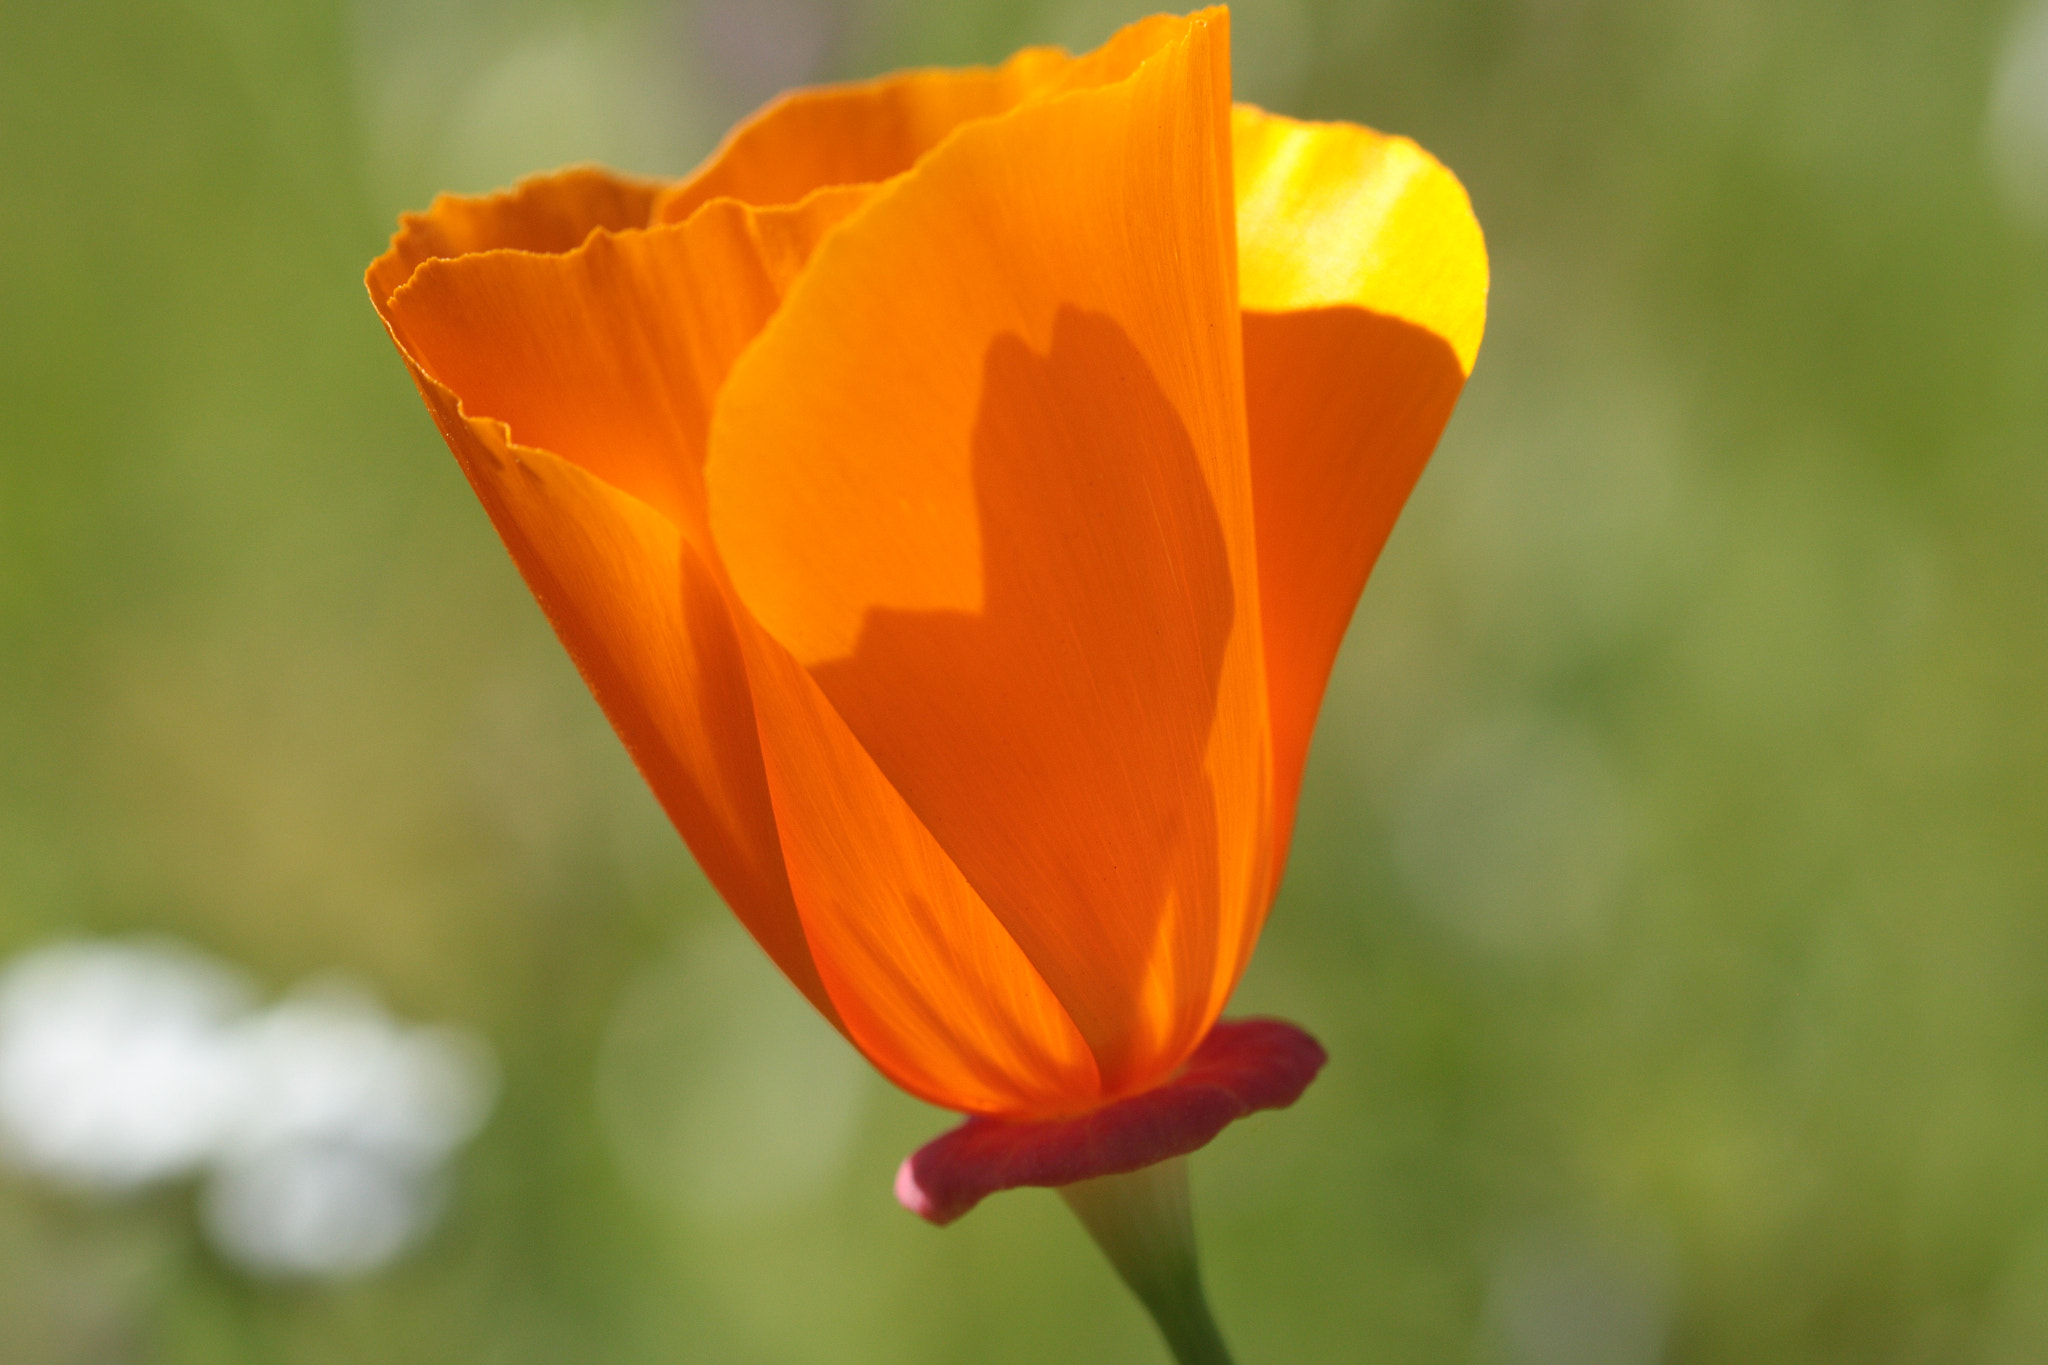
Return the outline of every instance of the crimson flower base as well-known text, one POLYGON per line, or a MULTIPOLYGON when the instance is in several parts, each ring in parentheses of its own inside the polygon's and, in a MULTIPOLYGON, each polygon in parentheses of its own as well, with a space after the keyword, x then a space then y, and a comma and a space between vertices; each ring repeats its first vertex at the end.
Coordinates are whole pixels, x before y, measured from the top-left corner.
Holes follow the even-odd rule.
POLYGON ((1203 1147, 1230 1123, 1256 1111, 1290 1106, 1327 1061, 1323 1048, 1306 1031, 1278 1019, 1220 1020, 1176 1075, 1156 1087, 1070 1118, 1028 1123, 976 1115, 919 1149, 901 1163, 894 1188, 899 1203, 939 1226, 956 1220, 989 1194, 1021 1186, 1059 1187, 1104 1176, 1128 1173, 1203 1147))

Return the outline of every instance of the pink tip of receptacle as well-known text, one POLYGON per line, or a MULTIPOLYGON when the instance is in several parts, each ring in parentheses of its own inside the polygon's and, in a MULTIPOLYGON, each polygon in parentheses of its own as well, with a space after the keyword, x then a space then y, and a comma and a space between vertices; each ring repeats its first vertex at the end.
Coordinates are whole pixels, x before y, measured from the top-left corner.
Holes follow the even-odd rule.
POLYGON ((923 1218, 931 1219, 935 1211, 934 1202, 917 1181, 912 1158, 906 1157, 900 1165, 894 1183, 895 1197, 903 1207, 923 1218))

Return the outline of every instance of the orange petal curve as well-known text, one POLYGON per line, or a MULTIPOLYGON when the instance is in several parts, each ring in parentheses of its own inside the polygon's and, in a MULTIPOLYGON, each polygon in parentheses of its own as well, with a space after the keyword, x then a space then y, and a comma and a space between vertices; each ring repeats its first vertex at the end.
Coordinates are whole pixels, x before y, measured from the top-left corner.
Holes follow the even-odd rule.
POLYGON ((870 193, 857 188, 820 191, 795 205, 758 211, 730 201, 713 204, 688 222, 646 231, 594 231, 574 249, 553 256, 503 249, 424 261, 384 309, 404 350, 462 400, 465 412, 504 421, 521 444, 552 450, 653 507, 701 544, 703 518, 702 467, 710 407, 734 360, 766 324, 817 242, 870 193))
POLYGON ((793 203, 822 187, 878 183, 906 171, 959 126, 1006 112, 1029 100, 1125 78, 1181 20, 1163 14, 1128 25, 1097 50, 1076 58, 1054 47, 1027 47, 997 67, 913 70, 872 80, 796 91, 779 97, 738 126, 699 169, 661 194, 654 211, 657 222, 682 222, 706 203, 725 196, 757 207, 793 203))
POLYGON ((381 314, 391 296, 428 260, 453 258, 495 249, 509 249, 546 254, 563 253, 582 243, 592 231, 643 227, 649 222, 662 189, 658 184, 592 167, 580 167, 529 179, 506 191, 482 197, 439 195, 426 213, 405 213, 388 249, 367 270, 366 285, 381 314))
POLYGON ((790 882, 822 981, 836 1004, 847 1035, 882 1072, 911 1093, 956 1111, 1029 1117, 1085 1109, 1102 1098, 1100 1070, 1068 1013, 1012 938, 881 772, 806 671, 765 633, 743 624, 762 745, 790 882))
MULTIPOLYGON (((723 571, 705 547, 700 470, 709 400, 733 358, 761 326, 819 238, 863 196, 826 191, 797 206, 761 213, 726 203, 673 230, 615 231, 533 211, 532 204, 559 205, 604 179, 573 172, 562 187, 543 180, 486 201, 441 200, 425 221, 408 223, 399 240, 480 248, 468 255, 424 255, 407 283, 379 299, 382 312, 440 426, 545 612, 672 819, 730 905, 785 972, 835 1024, 838 1014, 817 973, 789 890, 723 571), (540 241, 534 221, 579 245, 552 256, 502 245, 508 240, 540 241)), ((370 271, 374 298, 408 259, 397 246, 370 271)))
POLYGON ((712 535, 740 599, 812 676, 879 770, 1016 941, 1087 1039, 1108 1095, 1154 1082, 1194 1048, 1235 981, 1270 886, 1267 733, 1228 178, 1227 19, 1212 11, 1144 27, 1145 55, 1119 47, 1105 84, 1048 95, 956 131, 827 238, 775 318, 733 369, 714 412, 706 477, 712 535), (1076 511, 1093 484, 1115 505, 1076 511))
POLYGON ((1240 291, 1266 663, 1272 710, 1276 878, 1283 864, 1307 748, 1331 666, 1364 582, 1451 412, 1477 352, 1484 321, 1488 273, 1484 242, 1464 191, 1450 172, 1410 141, 1350 125, 1300 123, 1240 105, 1233 115, 1240 291))
POLYGON ((714 198, 731 198, 757 207, 793 203, 821 187, 881 182, 906 170, 960 124, 1004 112, 1055 76, 1070 60, 1055 48, 1023 49, 999 67, 911 71, 868 81, 795 91, 780 97, 736 128, 702 167, 661 194, 653 212, 657 222, 681 222, 714 198))
POLYGON ((752 700, 722 581, 663 515, 547 451, 514 445, 500 422, 466 416, 452 393, 413 364, 413 374, 438 425, 530 588, 643 775, 722 897, 785 974, 835 1026, 843 1026, 815 967, 789 888, 752 717, 752 700))

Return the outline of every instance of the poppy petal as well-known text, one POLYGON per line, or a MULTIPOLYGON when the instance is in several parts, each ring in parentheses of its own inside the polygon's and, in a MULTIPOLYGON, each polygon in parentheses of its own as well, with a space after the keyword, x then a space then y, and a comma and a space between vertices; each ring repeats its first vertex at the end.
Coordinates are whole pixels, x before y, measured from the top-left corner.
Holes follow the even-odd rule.
POLYGON ((414 376, 432 414, 525 579, 641 772, 719 892, 772 959, 825 1016, 839 1026, 838 1015, 812 960, 790 892, 754 729, 743 663, 721 580, 666 518, 568 461, 541 450, 514 445, 500 422, 464 416, 453 393, 412 364, 414 376))
POLYGON ((1350 125, 1299 123, 1240 106, 1233 120, 1247 406, 1258 535, 1259 579, 1272 720, 1276 878, 1284 860, 1302 768, 1329 671, 1363 584, 1452 409, 1477 351, 1484 322, 1487 264, 1484 243, 1464 191, 1451 174, 1411 142, 1350 125))
POLYGON ((816 963, 849 1037, 897 1085, 937 1105, 965 1112, 1027 1114, 1073 1110, 1100 1095, 1100 1079, 1088 1047, 1035 968, 880 772, 806 671, 756 627, 745 636, 760 732, 789 878, 816 963))
POLYGON ((1024 951, 1088 1040, 1110 1095, 1147 1086, 1192 1051, 1235 981, 1270 884, 1267 739, 1228 178, 1227 16, 1211 11, 1144 27, 1149 53, 1116 82, 1057 94, 960 129, 844 223, 820 248, 775 318, 733 369, 715 409, 706 475, 712 535, 741 600, 810 673, 890 784, 1024 951))
POLYGON ((655 508, 701 543, 703 518, 701 471, 710 406, 734 359, 764 326, 817 241, 867 197, 868 190, 825 190, 796 205, 760 212, 728 201, 684 224, 648 231, 596 232, 573 251, 549 256, 508 249, 424 262, 385 308, 404 350, 462 400, 465 412, 503 420, 521 444, 551 450, 655 508))
POLYGON ((585 166, 527 180, 510 190, 484 197, 439 195, 425 214, 405 214, 387 252, 370 266, 366 283, 379 311, 424 261, 504 248, 551 255, 571 250, 597 229, 617 230, 647 226, 661 190, 660 185, 585 166))
POLYGON ((1276 312, 1335 306, 1357 306, 1401 319, 1439 336, 1455 353, 1461 373, 1469 373, 1483 334, 1488 273, 1484 241, 1466 194, 1454 175, 1412 141, 1354 125, 1295 121, 1250 106, 1237 106, 1232 117, 1241 299, 1246 310, 1276 312))
POLYGON ((1158 16, 1127 26, 1102 47, 1077 59, 1052 46, 1023 49, 998 67, 918 70, 867 81, 797 91, 780 97, 735 129, 700 169, 662 194, 654 213, 658 222, 681 222, 712 199, 727 197, 758 206, 792 203, 824 186, 876 183, 906 171, 958 126, 1005 112, 1030 98, 1122 79, 1159 44, 1162 35, 1180 20, 1158 16))
POLYGON ((1004 112, 1068 64, 1065 54, 1050 48, 1023 49, 999 67, 914 71, 870 81, 795 91, 779 98, 734 130, 703 167, 662 194, 654 211, 658 222, 681 222, 712 199, 729 198, 760 207, 795 202, 820 187, 880 182, 903 172, 959 124, 1004 112))
POLYGON ((551 257, 510 249, 427 261, 380 307, 442 429, 536 596, 664 807, 734 911, 793 981, 836 1023, 836 1011, 816 972, 788 886, 723 574, 705 550, 700 468, 708 397, 820 238, 862 195, 828 191, 794 207, 759 214, 731 203, 673 230, 593 234, 577 249, 551 257))

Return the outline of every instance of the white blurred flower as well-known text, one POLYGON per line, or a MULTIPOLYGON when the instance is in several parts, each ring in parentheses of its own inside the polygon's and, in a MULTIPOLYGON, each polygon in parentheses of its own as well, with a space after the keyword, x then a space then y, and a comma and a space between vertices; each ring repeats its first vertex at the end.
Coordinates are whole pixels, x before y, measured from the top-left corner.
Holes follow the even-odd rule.
POLYGON ((16 1165, 70 1185, 112 1192, 204 1171, 204 1225, 220 1252, 254 1272, 283 1276, 348 1276, 376 1269, 412 1244, 435 1220, 444 1163, 480 1127, 493 1099, 494 1073, 482 1042, 458 1030, 404 1025, 390 1017, 367 990, 337 978, 306 985, 270 1009, 250 1012, 251 991, 239 973, 172 942, 147 940, 124 943, 67 942, 28 953, 0 972, 0 1136, 16 1165))
POLYGON ((493 1086, 488 1054, 475 1039, 454 1030, 403 1025, 389 1017, 367 991, 343 979, 329 979, 302 987, 277 1005, 241 1023, 234 1039, 245 1087, 202 1197, 207 1229, 220 1249, 252 1270, 279 1276, 346 1276, 370 1270, 395 1257, 430 1227, 438 1210, 438 1170, 451 1152, 475 1133, 489 1109, 493 1086))
POLYGON ((224 1137, 227 1156, 243 1156, 297 1143, 343 1143, 382 1153, 396 1161, 433 1164, 473 1135, 490 1107, 492 1084, 487 1054, 473 1038, 454 1030, 406 1026, 392 1019, 364 989, 338 977, 302 987, 279 1004, 248 1019, 235 1032, 247 1091, 224 1137))
POLYGON ((214 1153, 239 1105, 243 1079, 226 1032, 227 1021, 247 1006, 250 988, 234 971, 168 941, 138 940, 127 942, 66 942, 24 954, 0 973, 0 1134, 16 1164, 71 1185, 112 1192, 188 1173, 214 1153))
POLYGON ((202 1194, 203 1224, 218 1250, 253 1271, 280 1277, 334 1278, 362 1274, 393 1260, 431 1226, 441 1204, 434 1169, 391 1159, 389 1152, 337 1143, 300 1141, 226 1161, 212 1176, 202 1194))

